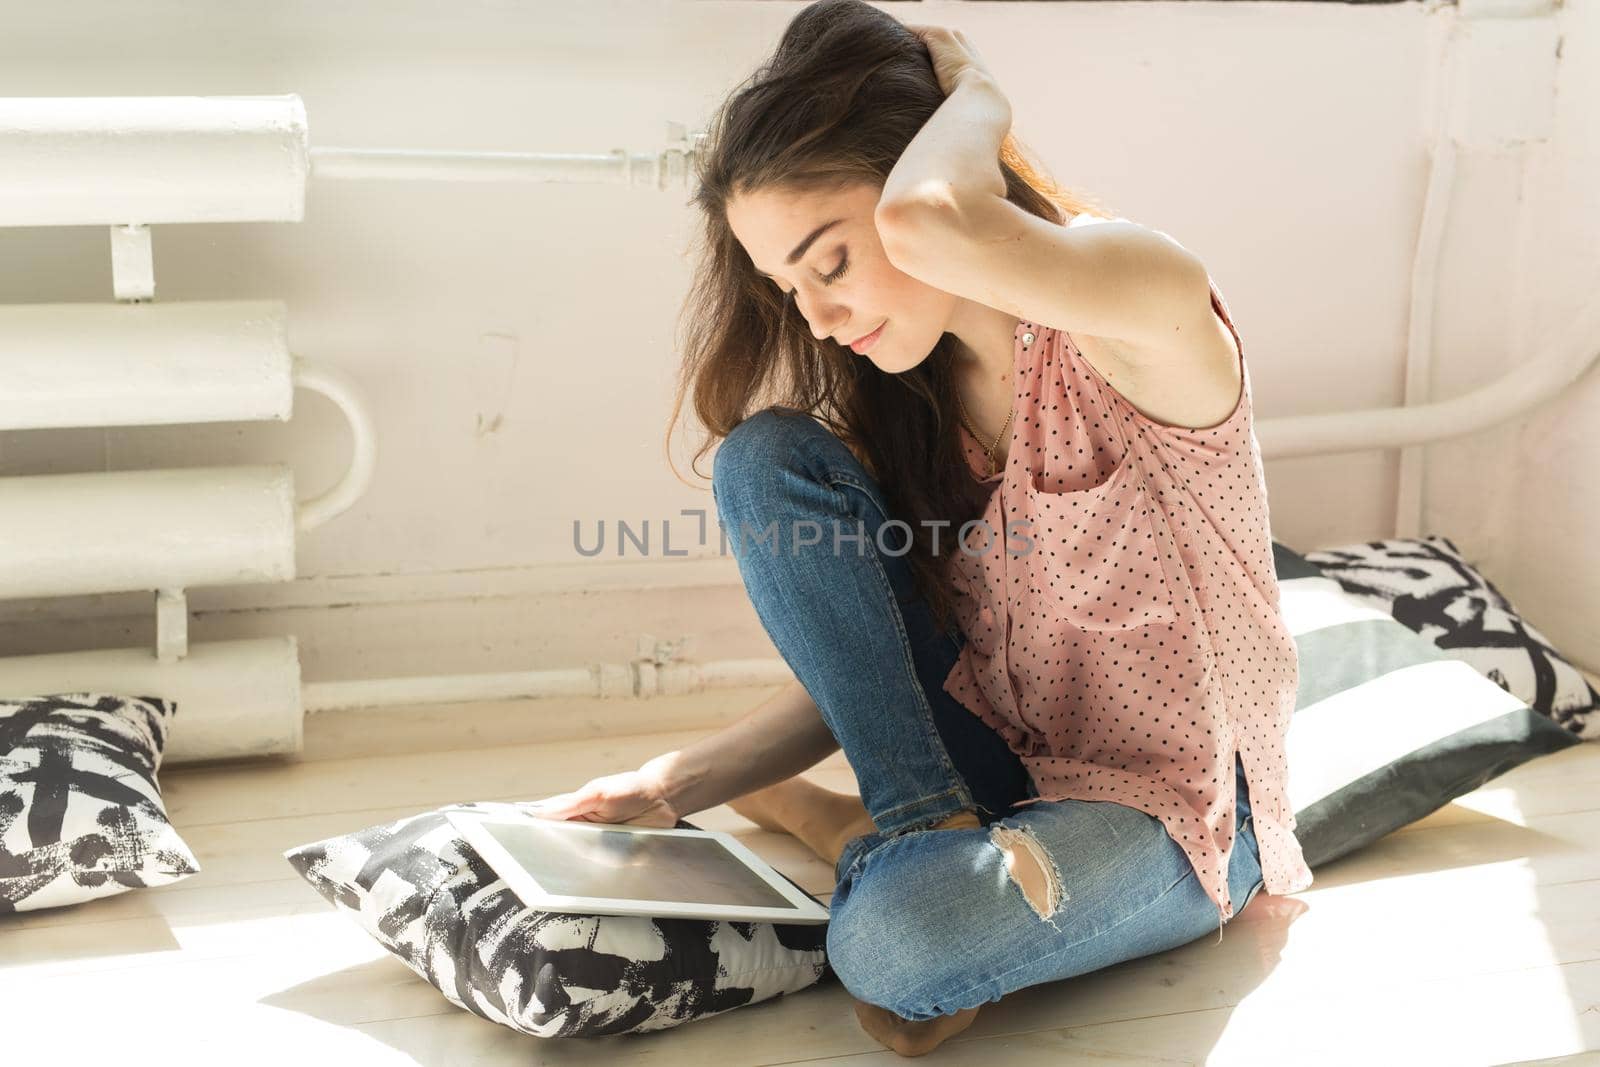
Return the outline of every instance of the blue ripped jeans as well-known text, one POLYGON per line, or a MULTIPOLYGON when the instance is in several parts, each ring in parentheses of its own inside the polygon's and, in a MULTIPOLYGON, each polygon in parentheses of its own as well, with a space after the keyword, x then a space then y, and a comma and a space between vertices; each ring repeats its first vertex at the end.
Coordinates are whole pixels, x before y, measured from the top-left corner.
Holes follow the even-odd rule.
MULTIPOLYGON (((714 458, 713 491, 720 522, 757 615, 783 658, 811 696, 846 756, 877 829, 848 841, 838 862, 827 940, 829 964, 852 996, 917 1021, 989 1003, 1021 987, 1063 979, 1188 943, 1216 928, 1219 914, 1184 853, 1157 818, 1134 808, 1107 801, 1045 801, 1017 809, 1016 801, 1038 795, 1025 769, 1001 737, 942 689, 965 640, 956 623, 941 631, 915 586, 904 552, 909 530, 891 521, 880 489, 844 444, 810 416, 774 407, 754 414, 722 441, 714 458), (1045 900, 1036 905, 1011 876, 1000 842, 1046 874, 1045 900), (962 810, 976 811, 981 827, 922 832, 962 810)), ((1238 835, 1229 870, 1229 890, 1239 913, 1263 884, 1242 763, 1236 759, 1238 835)))

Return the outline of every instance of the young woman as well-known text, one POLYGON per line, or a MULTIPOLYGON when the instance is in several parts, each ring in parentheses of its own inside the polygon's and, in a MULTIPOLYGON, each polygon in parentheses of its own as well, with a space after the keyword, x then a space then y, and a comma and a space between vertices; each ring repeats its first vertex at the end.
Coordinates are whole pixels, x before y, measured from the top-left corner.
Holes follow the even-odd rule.
POLYGON ((696 166, 707 241, 694 294, 679 407, 688 391, 716 449, 712 493, 754 608, 797 681, 746 719, 690 747, 544 802, 545 816, 662 825, 724 801, 766 828, 790 831, 836 865, 827 950, 867 1032, 899 1054, 920 1055, 971 1023, 979 1007, 1012 991, 1183 945, 1230 918, 1260 890, 1288 894, 1311 884, 1287 802, 1284 739, 1299 679, 1295 647, 1281 619, 1248 376, 1231 318, 1200 260, 1164 234, 1106 214, 1048 182, 1023 160, 999 83, 959 31, 903 24, 858 0, 821 0, 793 19, 772 59, 724 104, 696 166), (793 777, 842 746, 860 784, 859 800, 793 777))

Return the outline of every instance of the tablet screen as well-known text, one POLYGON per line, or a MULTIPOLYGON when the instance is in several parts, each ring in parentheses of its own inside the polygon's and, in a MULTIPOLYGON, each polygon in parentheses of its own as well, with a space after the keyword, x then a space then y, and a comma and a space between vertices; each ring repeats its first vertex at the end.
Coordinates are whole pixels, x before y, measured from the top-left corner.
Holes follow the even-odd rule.
POLYGON ((637 834, 622 830, 573 828, 560 821, 531 818, 525 822, 484 821, 481 825, 535 880, 543 890, 555 895, 700 903, 795 909, 795 905, 767 884, 714 838, 667 834, 637 834))

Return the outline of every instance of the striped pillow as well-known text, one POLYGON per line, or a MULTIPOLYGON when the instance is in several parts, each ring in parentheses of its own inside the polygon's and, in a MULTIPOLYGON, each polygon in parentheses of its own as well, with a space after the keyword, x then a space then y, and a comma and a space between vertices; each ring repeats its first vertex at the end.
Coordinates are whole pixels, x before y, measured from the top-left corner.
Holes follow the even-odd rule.
POLYGON ((1428 815, 1493 778, 1533 758, 1581 743, 1579 738, 1381 610, 1363 604, 1301 555, 1273 542, 1282 616, 1298 647, 1300 676, 1295 710, 1286 739, 1289 801, 1306 862, 1311 867, 1337 859, 1428 815))

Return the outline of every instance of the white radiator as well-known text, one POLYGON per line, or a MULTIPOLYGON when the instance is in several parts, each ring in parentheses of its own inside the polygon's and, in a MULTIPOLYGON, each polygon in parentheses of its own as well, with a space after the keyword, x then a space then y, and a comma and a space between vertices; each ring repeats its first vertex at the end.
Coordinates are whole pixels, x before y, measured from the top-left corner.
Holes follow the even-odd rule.
MULTIPOLYGON (((351 424, 354 448, 350 469, 334 488, 311 501, 295 501, 292 471, 283 464, 0 478, 0 599, 151 590, 157 619, 157 647, 0 658, 0 693, 9 697, 92 690, 171 698, 179 707, 165 757, 167 763, 299 752, 306 709, 436 698, 494 698, 508 690, 538 694, 559 690, 571 680, 541 674, 373 679, 303 687, 294 637, 189 645, 185 589, 192 586, 293 580, 295 532, 316 527, 349 507, 368 488, 376 455, 371 419, 352 382, 332 368, 310 364, 289 352, 284 303, 270 300, 156 303, 149 226, 162 223, 302 221, 309 178, 604 183, 656 187, 686 181, 702 134, 668 121, 666 148, 646 153, 552 154, 309 147, 305 106, 293 96, 0 98, 0 226, 109 225, 114 303, 0 306, 0 430, 290 419, 295 388, 314 389, 335 402, 351 424)), ((749 672, 738 663, 707 670, 657 670, 662 662, 644 655, 627 669, 627 695, 744 678, 749 672)), ((581 671, 606 696, 619 690, 612 673, 581 671)))
POLYGON ((9 697, 96 690, 172 700, 177 710, 165 759, 174 762, 300 752, 304 716, 298 649, 293 636, 189 645, 185 589, 192 586, 293 580, 296 535, 349 507, 370 482, 375 452, 370 421, 350 382, 329 368, 313 368, 288 351, 285 305, 271 300, 155 303, 149 224, 301 220, 310 165, 305 112, 298 96, 0 99, 0 226, 110 225, 115 302, 0 307, 0 430, 169 424, 290 418, 297 385, 327 393, 349 417, 357 443, 352 467, 338 487, 314 501, 296 502, 293 473, 285 464, 0 477, 0 599, 151 590, 158 634, 155 646, 0 658, 0 694, 9 697))

